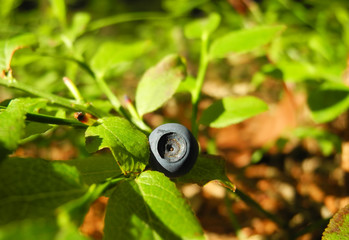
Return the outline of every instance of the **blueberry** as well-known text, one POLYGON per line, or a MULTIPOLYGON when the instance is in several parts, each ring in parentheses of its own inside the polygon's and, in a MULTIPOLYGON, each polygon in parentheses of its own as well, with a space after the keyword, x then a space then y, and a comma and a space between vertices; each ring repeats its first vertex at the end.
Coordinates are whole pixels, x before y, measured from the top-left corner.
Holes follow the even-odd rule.
POLYGON ((149 136, 149 140, 151 152, 150 163, 150 167, 154 170, 162 172, 169 177, 177 177, 188 173, 195 164, 198 154, 199 149, 197 141, 189 130, 183 125, 175 123, 169 123, 160 126, 153 130, 149 136))

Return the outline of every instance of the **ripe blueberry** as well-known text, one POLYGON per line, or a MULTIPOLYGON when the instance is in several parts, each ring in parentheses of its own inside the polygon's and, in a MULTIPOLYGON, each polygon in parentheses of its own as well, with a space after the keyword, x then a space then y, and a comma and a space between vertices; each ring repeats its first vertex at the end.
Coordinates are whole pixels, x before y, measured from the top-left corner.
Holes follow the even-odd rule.
POLYGON ((196 140, 192 134, 187 128, 180 124, 174 123, 169 123, 160 126, 153 130, 149 136, 150 149, 151 149, 150 165, 152 169, 162 172, 169 177, 177 177, 185 174, 189 172, 195 163, 198 156, 198 144, 196 140))

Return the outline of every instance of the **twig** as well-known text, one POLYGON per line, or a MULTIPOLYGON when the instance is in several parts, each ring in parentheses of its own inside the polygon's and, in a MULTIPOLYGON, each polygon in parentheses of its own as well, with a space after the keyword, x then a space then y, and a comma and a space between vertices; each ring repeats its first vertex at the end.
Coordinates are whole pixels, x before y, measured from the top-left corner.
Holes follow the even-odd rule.
POLYGON ((35 96, 43 98, 48 100, 50 103, 60 105, 74 111, 80 111, 84 112, 89 113, 97 117, 101 117, 107 115, 107 114, 97 109, 90 105, 83 105, 75 101, 49 93, 42 90, 38 90, 30 86, 23 83, 18 82, 16 79, 12 78, 0 78, 0 85, 20 90, 35 96))
POLYGON ((196 84, 192 97, 192 102, 193 106, 191 123, 192 127, 192 131, 194 136, 197 137, 198 133, 198 127, 197 118, 199 101, 201 96, 201 91, 205 77, 208 64, 209 60, 208 51, 208 34, 204 34, 202 35, 201 44, 200 61, 198 75, 197 74, 196 84))
MULTIPOLYGON (((65 125, 80 128, 86 128, 89 126, 76 120, 70 119, 60 118, 48 115, 41 114, 27 113, 26 114, 26 120, 29 121, 42 123, 58 125, 65 125)), ((6 108, 7 107, 0 106, 0 110, 5 110, 6 108)))
POLYGON ((230 218, 231 223, 235 231, 236 235, 239 240, 242 240, 247 239, 245 235, 241 230, 240 224, 239 224, 237 219, 234 213, 231 208, 232 204, 232 202, 227 193, 225 196, 225 204, 227 208, 228 213, 230 218))
POLYGON ((229 189, 227 190, 231 191, 231 192, 236 195, 249 206, 257 210, 265 216, 274 222, 280 227, 284 229, 287 229, 288 227, 286 222, 285 222, 275 215, 264 209, 259 203, 254 200, 249 196, 240 190, 238 189, 234 190, 236 191, 234 192, 229 189))

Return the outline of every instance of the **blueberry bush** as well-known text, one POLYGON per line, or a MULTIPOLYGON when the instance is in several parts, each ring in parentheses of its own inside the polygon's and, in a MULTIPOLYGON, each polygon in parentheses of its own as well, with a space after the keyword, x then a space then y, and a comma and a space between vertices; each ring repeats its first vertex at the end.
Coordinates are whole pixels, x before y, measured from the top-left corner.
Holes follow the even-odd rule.
MULTIPOLYGON (((323 239, 343 239, 348 231, 348 208, 343 208, 333 217, 325 231, 330 215, 320 214, 318 209, 326 210, 320 199, 313 211, 320 215, 306 221, 307 214, 291 202, 284 203, 290 211, 279 214, 235 184, 245 178, 240 174, 261 165, 276 152, 290 157, 287 147, 310 141, 315 141, 316 155, 326 159, 342 160, 342 167, 338 171, 345 177, 349 169, 345 164, 348 158, 349 125, 348 121, 349 95, 347 62, 349 43, 349 14, 347 1, 337 0, 326 2, 280 0, 276 1, 174 0, 150 1, 118 1, 40 0, 5 0, 1 2, 0 17, 0 239, 101 239, 82 231, 81 227, 91 206, 102 197, 108 200, 103 221, 103 239, 208 239, 207 227, 190 201, 181 192, 183 186, 196 185, 203 187, 210 182, 224 187, 224 202, 230 225, 232 238, 246 239, 250 234, 241 227, 242 221, 234 211, 234 203, 241 202, 278 228, 264 239, 295 239, 302 236, 317 239, 323 232, 323 239), (299 101, 305 109, 298 117, 297 124, 252 149, 246 165, 241 168, 234 166, 220 144, 216 133, 226 132, 233 126, 241 126, 274 110, 273 100, 288 99, 294 111, 299 101), (154 163, 154 158, 168 159, 156 151, 178 152, 188 162, 175 169, 154 163), (161 123, 183 123, 187 128, 169 124, 152 133, 161 123), (160 135, 172 143, 160 147, 152 143, 161 144, 160 135), (218 86, 209 85, 216 78, 220 78, 218 86)), ((257 121, 256 131, 262 130, 266 123, 257 121)), ((332 170, 328 167, 322 176, 328 176, 332 170)), ((347 186, 345 180, 338 191, 347 186)), ((288 165, 286 160, 278 163, 288 165)), ((243 132, 239 139, 246 138, 243 132)))

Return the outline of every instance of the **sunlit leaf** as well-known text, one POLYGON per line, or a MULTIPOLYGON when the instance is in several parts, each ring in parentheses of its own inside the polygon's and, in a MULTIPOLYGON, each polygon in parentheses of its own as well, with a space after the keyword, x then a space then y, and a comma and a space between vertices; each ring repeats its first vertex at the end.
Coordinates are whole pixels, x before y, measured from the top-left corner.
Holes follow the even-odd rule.
MULTIPOLYGON (((88 13, 81 12, 77 12, 73 17, 72 23, 71 25, 64 35, 65 36, 69 39, 69 42, 66 43, 71 44, 74 42, 76 38, 85 32, 91 17, 90 16, 88 13)), ((66 40, 64 37, 63 38, 63 40, 66 40)))
POLYGON ((284 26, 278 26, 262 26, 256 27, 249 29, 245 29, 231 32, 215 40, 211 45, 209 53, 212 58, 220 58, 225 57, 229 53, 242 53, 246 52, 251 51, 268 43, 273 40, 273 39, 280 31, 284 29, 284 26))
POLYGON ((178 94, 180 92, 188 92, 192 94, 194 94, 194 92, 196 84, 196 80, 195 78, 191 76, 187 76, 185 80, 181 82, 178 88, 177 89, 178 94))
POLYGON ((15 8, 16 4, 16 0, 4 0, 0 2, 1 3, 0 14, 1 17, 5 17, 6 16, 15 8))
POLYGON ((200 123, 209 126, 217 128, 225 127, 229 125, 238 123, 263 112, 267 110, 268 108, 267 104, 263 101, 255 97, 249 96, 244 97, 236 98, 227 97, 222 99, 215 102, 210 106, 204 110, 200 119, 200 123))
POLYGON ((163 3, 162 4, 165 9, 173 14, 173 15, 178 16, 184 14, 201 5, 209 1, 210 0, 165 0, 161 2, 163 3))
POLYGON ((211 13, 207 18, 199 19, 194 21, 190 23, 185 26, 185 35, 186 37, 191 39, 200 38, 204 35, 208 36, 209 35, 214 32, 219 25, 221 17, 216 13, 211 13))
POLYGON ((162 106, 165 102, 171 98, 176 91, 182 80, 184 80, 186 76, 186 67, 181 58, 177 55, 169 55, 162 60, 155 66, 149 69, 143 76, 138 85, 136 95, 136 106, 139 114, 142 116, 146 113, 152 112, 162 106))
POLYGON ((197 160, 197 161, 191 171, 187 174, 183 176, 176 179, 177 182, 184 183, 195 183, 201 186, 203 186, 207 183, 215 180, 219 182, 224 186, 234 191, 235 190, 235 186, 229 179, 226 174, 225 167, 225 163, 224 159, 218 156, 208 155, 200 155, 197 160))
POLYGON ((65 26, 66 22, 66 10, 65 1, 63 0, 50 0, 51 5, 52 9, 52 11, 54 15, 60 22, 62 26, 65 26))
POLYGON ((316 128, 306 127, 301 127, 294 130, 294 134, 299 138, 301 139, 310 138, 315 139, 318 143, 321 150, 324 155, 327 156, 334 152, 341 152, 341 139, 336 135, 325 130, 316 128))
MULTIPOLYGON (((26 113, 31 112, 36 112, 40 109, 46 106, 47 100, 38 98, 20 98, 18 99, 11 100, 6 109, 0 112, 0 159, 16 149, 20 141, 23 136, 27 137, 31 132, 31 130, 33 134, 38 128, 34 129, 32 128, 27 131, 24 129, 26 128, 25 121, 26 117, 26 113)), ((42 125, 39 127, 43 127, 42 125)))
POLYGON ((8 39, 2 40, 0 40, 0 71, 3 70, 9 70, 10 66, 11 60, 15 51, 22 48, 27 47, 28 47, 37 43, 37 39, 34 34, 30 33, 19 35, 8 39))
POLYGON ((25 108, 23 104, 20 100, 16 99, 11 101, 6 110, 0 112, 0 160, 6 156, 6 154, 10 153, 16 149, 19 141, 24 134, 25 122, 25 116, 26 112, 25 108))
POLYGON ((132 240, 159 239, 169 240, 176 239, 205 239, 200 225, 186 201, 182 198, 181 193, 177 190, 176 185, 161 173, 154 171, 145 171, 138 176, 135 180, 125 181, 119 184, 114 191, 109 200, 105 220, 105 227, 104 232, 106 240, 113 239, 128 239, 132 240))
POLYGON ((97 75, 97 76, 101 77, 109 70, 116 67, 119 64, 123 62, 131 61, 142 55, 146 49, 149 45, 149 42, 145 41, 141 42, 129 43, 107 42, 100 46, 97 52, 91 61, 91 66, 93 70, 97 75))
POLYGON ((104 148, 109 148, 111 151, 115 159, 124 173, 142 171, 148 162, 149 156, 149 146, 147 137, 128 121, 119 117, 107 117, 99 120, 99 122, 89 127, 88 128, 85 133, 86 141, 86 147, 89 152, 94 152, 104 148))
POLYGON ((315 90, 311 90, 308 94, 309 94, 308 99, 308 104, 311 111, 311 114, 314 120, 318 123, 322 123, 327 122, 333 120, 337 117, 344 112, 348 110, 349 106, 349 87, 345 86, 344 84, 327 82, 323 84, 315 90))
POLYGON ((322 240, 338 240, 347 239, 349 235, 349 205, 347 205, 336 213, 330 221, 328 226, 323 233, 323 235, 322 240))

